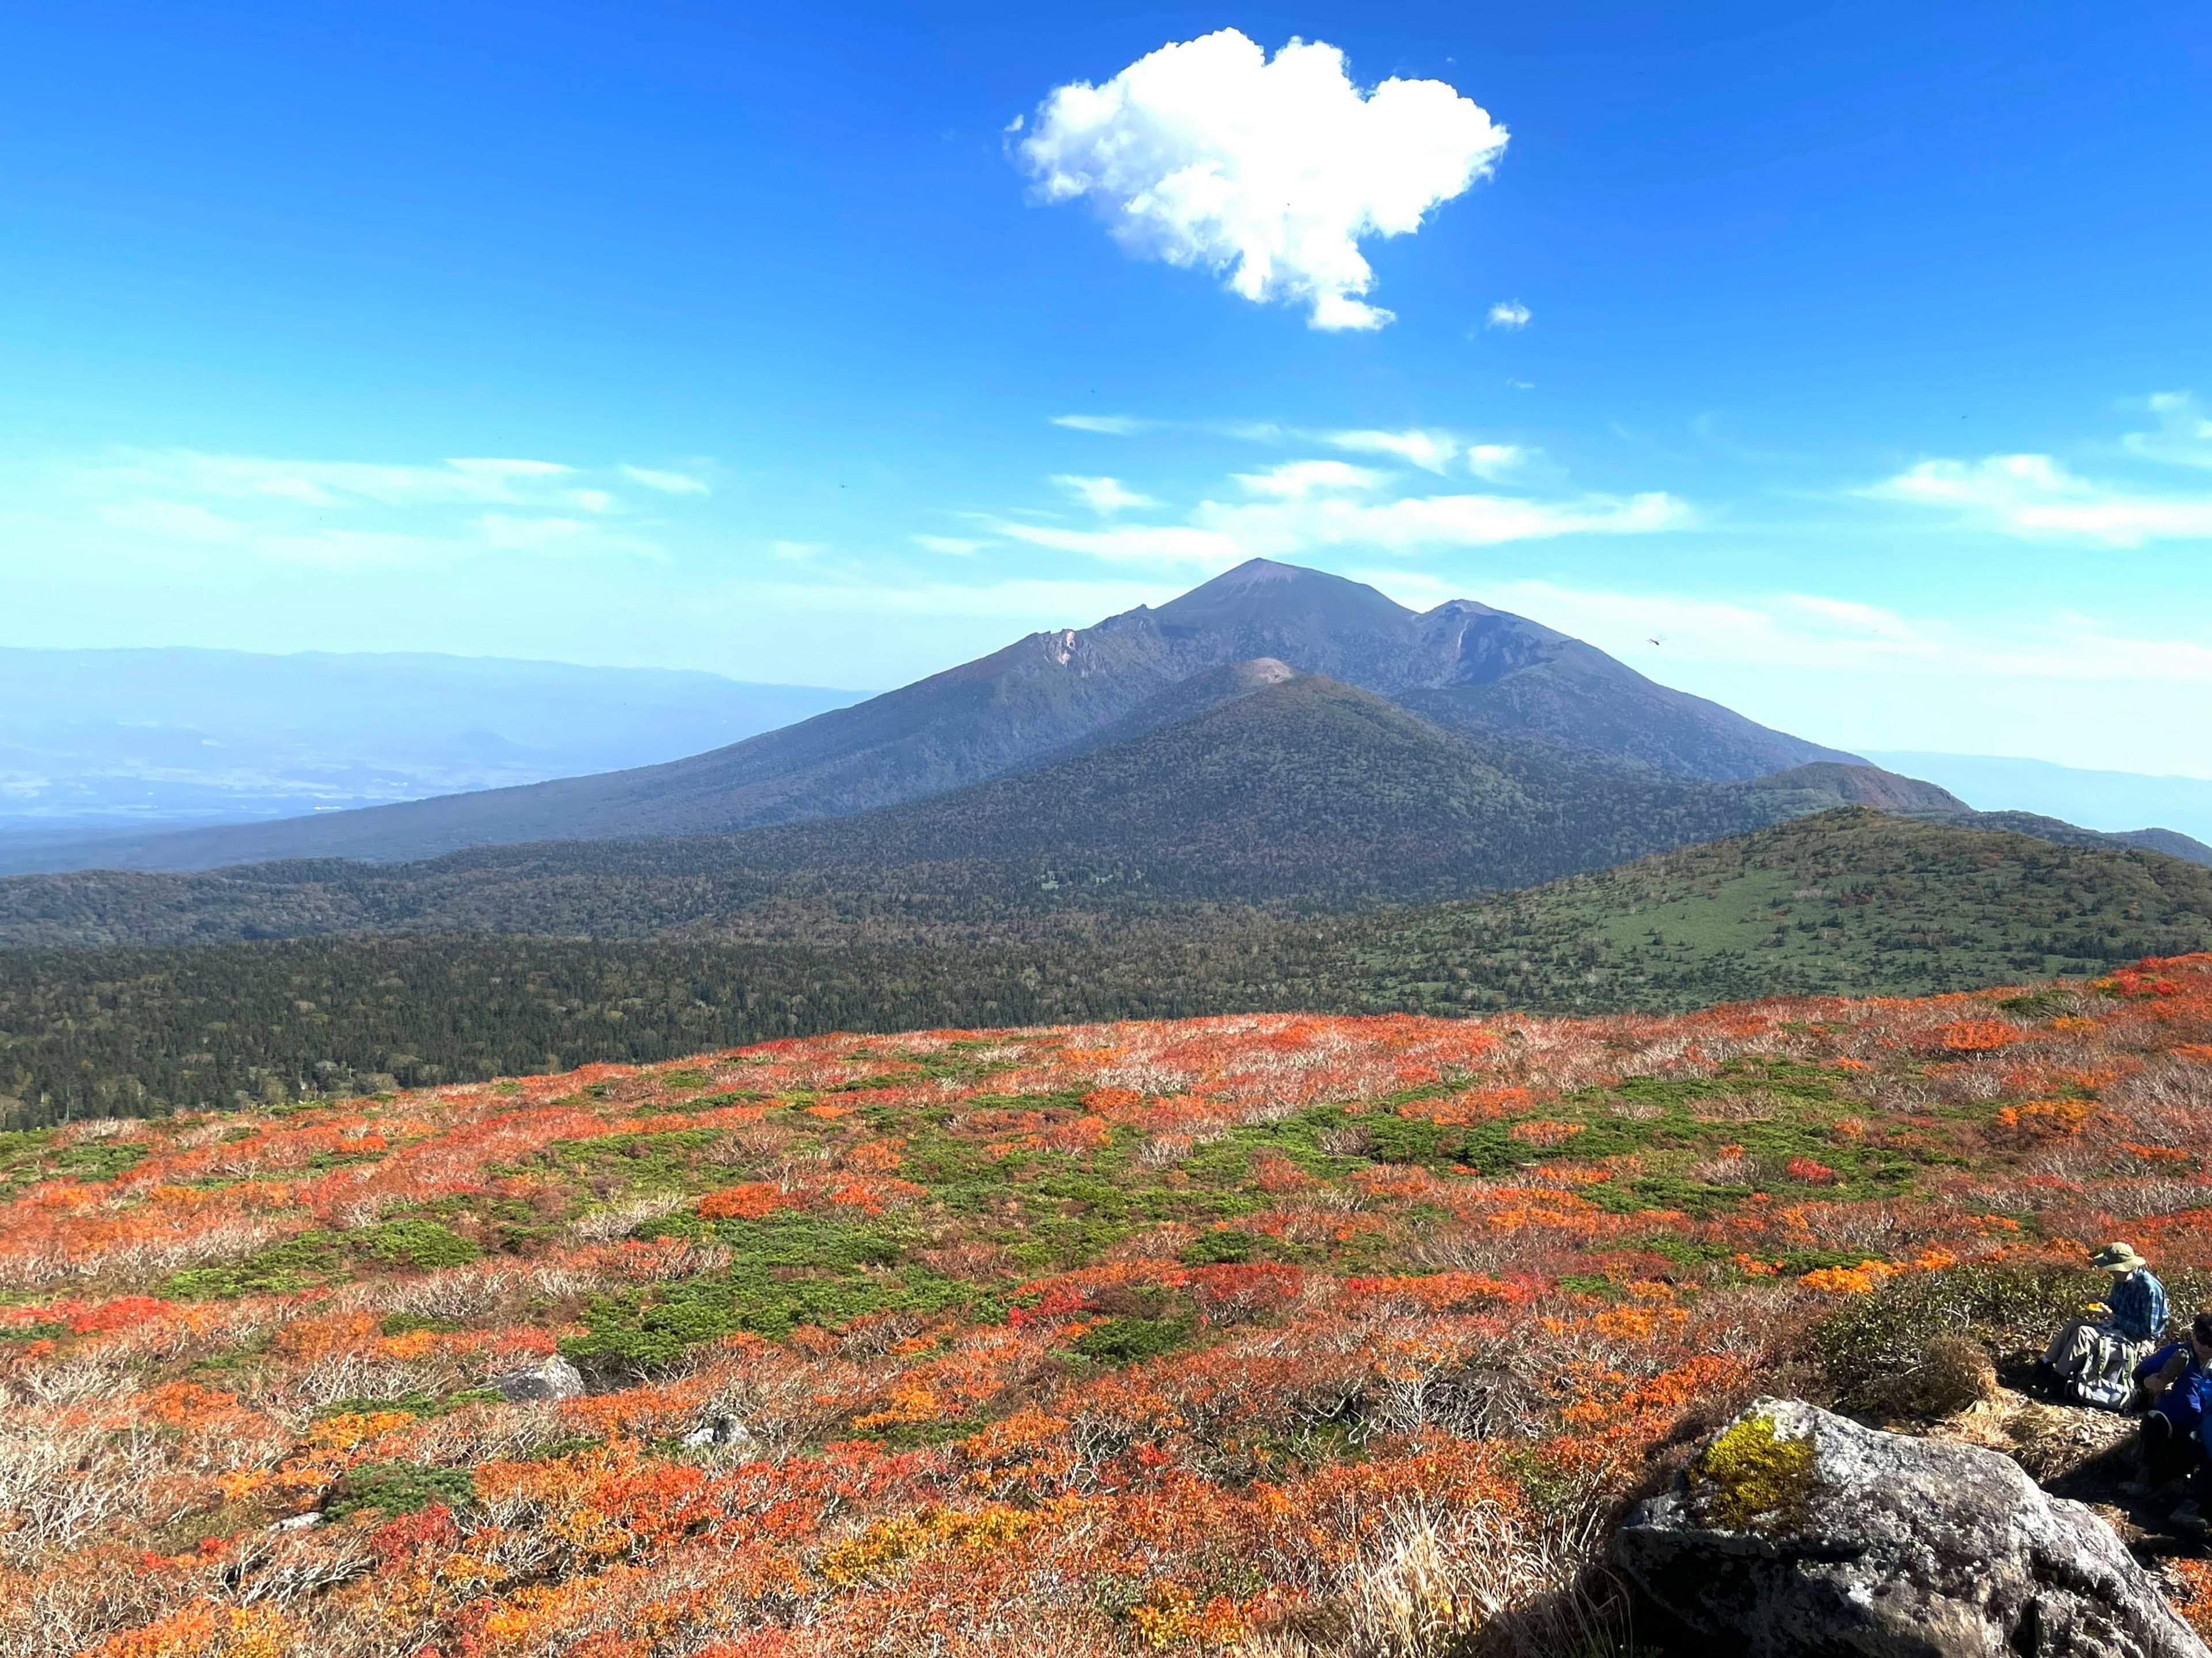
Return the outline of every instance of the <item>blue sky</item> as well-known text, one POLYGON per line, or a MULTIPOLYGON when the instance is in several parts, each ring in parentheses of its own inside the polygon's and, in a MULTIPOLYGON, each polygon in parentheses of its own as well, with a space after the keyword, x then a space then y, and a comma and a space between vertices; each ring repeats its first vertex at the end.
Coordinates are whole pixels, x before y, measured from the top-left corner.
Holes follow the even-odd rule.
POLYGON ((2083 5, 741 7, 692 0, 602 4, 79 4, 19 11, 0 70, 0 644, 438 650, 716 670, 749 679, 887 687, 1042 627, 1084 624, 1259 551, 1361 576, 1412 604, 1476 596, 1585 635, 1646 671, 1821 741, 2212 776, 2212 68, 2201 10, 2083 5), (1282 191, 1291 251, 1248 298, 1206 262, 1233 242, 1103 173, 1230 144, 1244 210, 1266 216, 1284 150, 1314 150, 1282 191), (1161 48, 1238 29, 1251 58, 1179 58, 1181 79, 1114 80, 1161 48), (1295 38, 1340 49, 1348 85, 1320 60, 1272 58, 1295 38), (1390 312, 1382 326, 1312 326, 1337 303, 1390 312), (1108 88, 1102 105, 1044 106, 1073 82, 1108 88), (1096 187, 1048 200, 1055 164, 1096 187))

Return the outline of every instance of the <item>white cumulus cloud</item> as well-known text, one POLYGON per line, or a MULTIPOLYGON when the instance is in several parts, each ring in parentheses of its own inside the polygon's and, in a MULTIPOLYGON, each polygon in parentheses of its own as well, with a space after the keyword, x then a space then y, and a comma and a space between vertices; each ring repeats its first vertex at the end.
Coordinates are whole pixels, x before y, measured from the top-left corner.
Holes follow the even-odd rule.
POLYGON ((1486 315, 1486 325, 1491 327, 1517 331, 1527 326, 1534 315, 1526 305, 1516 300, 1498 301, 1490 307, 1486 315))
POLYGON ((1124 249, 1176 265, 1224 272, 1230 289, 1249 301, 1303 303, 1318 330, 1377 329, 1393 314, 1364 301, 1374 276, 1358 246, 1363 238, 1413 234, 1432 208, 1461 194, 1493 170, 1509 136, 1483 109, 1443 82, 1388 79, 1367 94, 1351 80, 1338 47, 1293 39, 1272 58, 1240 31, 1230 29, 1152 52, 1099 86, 1079 82, 1054 90, 1018 153, 1048 202, 1090 198, 1124 249))

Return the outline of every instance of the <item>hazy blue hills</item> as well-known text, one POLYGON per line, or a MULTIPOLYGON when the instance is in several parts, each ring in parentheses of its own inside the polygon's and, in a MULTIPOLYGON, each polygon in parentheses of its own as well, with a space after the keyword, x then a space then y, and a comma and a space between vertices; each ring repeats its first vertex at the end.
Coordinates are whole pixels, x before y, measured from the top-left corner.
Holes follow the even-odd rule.
POLYGON ((860 692, 743 683, 713 673, 413 653, 264 653, 191 649, 0 649, 0 832, 20 854, 27 845, 200 823, 284 817, 516 784, 670 759, 713 748, 858 700, 860 692))
POLYGON ((191 832, 103 847, 100 862, 117 867, 179 870, 304 856, 411 860, 486 843, 702 835, 856 813, 934 795, 1024 768, 1080 747, 1198 675, 1264 658, 1397 700, 1437 725, 1632 765, 1663 775, 1713 781, 1748 778, 1808 762, 1854 758, 1759 726, 1717 704, 1657 685, 1592 647, 1525 619, 1463 600, 1414 613, 1359 582, 1256 559, 1157 609, 1140 607, 1085 629, 1033 635, 988 656, 857 704, 669 763, 293 820, 191 832))
POLYGON ((2212 840, 2212 779, 2084 769, 2031 759, 1922 751, 1869 751, 1879 765, 1934 780, 1983 810, 2026 811, 2109 831, 2129 831, 2136 824, 2159 824, 2202 841, 2212 840))

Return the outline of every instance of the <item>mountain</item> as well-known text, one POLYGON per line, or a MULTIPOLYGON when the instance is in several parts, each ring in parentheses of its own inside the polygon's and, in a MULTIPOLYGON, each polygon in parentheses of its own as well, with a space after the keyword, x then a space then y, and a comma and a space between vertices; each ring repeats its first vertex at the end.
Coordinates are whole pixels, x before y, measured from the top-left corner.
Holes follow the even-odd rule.
POLYGON ((868 914, 878 935, 941 937, 1016 910, 1125 908, 1171 900, 1334 908, 1448 896, 1529 884, 1826 807, 1832 797, 1805 789, 1759 790, 1576 763, 1553 750, 1484 744, 1437 726, 1373 693, 1266 659, 1194 675, 1100 732, 1112 740, 1007 776, 877 811, 720 835, 478 847, 416 864, 297 859, 189 873, 94 872, 0 880, 0 945, 148 943, 390 930, 635 936, 666 932, 780 937, 795 908, 807 914, 805 937, 868 914))
POLYGON ((1042 766, 894 809, 757 832, 743 839, 755 861, 817 872, 990 859, 1003 886, 1048 884, 1076 888, 1095 901, 1115 884, 1172 896, 1345 906, 1520 886, 1776 820, 1816 806, 1788 790, 1758 795, 1694 780, 1586 765, 1547 748, 1480 742, 1431 722, 1378 695, 1319 674, 1274 678, 1282 665, 1266 659, 1203 675, 1166 695, 1180 702, 1200 680, 1210 708, 1191 718, 1146 728, 1158 698, 1109 730, 1139 725, 1138 734, 1042 766), (1223 698, 1230 683, 1249 686, 1243 695, 1223 698))
MULTIPOLYGON (((809 943, 976 941, 1044 912, 1129 914, 1164 905, 1243 904, 1316 912, 1452 898, 1526 886, 1844 805, 1873 806, 1974 829, 2008 827, 1929 785, 1872 768, 1820 762, 1763 778, 1718 784, 1580 758, 1548 744, 1486 742, 1443 728, 1376 694, 1264 658, 1194 676, 1146 702, 1054 761, 896 807, 725 835, 486 846, 407 865, 343 859, 288 860, 194 872, 89 872, 0 880, 0 947, 157 944, 396 931, 635 938, 673 935, 809 943)), ((2083 846, 2122 844, 2095 832, 2029 819, 2027 832, 2083 846)))
POLYGON ((673 759, 860 700, 857 692, 746 683, 713 673, 408 653, 272 653, 193 649, 0 649, 0 831, 20 868, 41 843, 66 856, 65 843, 179 826, 288 817, 673 759))
POLYGON ((1759 726, 1719 706, 1656 684, 1589 647, 1528 620, 1462 600, 1416 614, 1359 582, 1255 559, 1157 609, 1140 607, 1085 629, 1035 634, 991 655, 865 701, 726 747, 661 765, 270 823, 167 835, 102 849, 110 867, 179 870, 294 857, 416 859, 483 843, 703 835, 859 812, 941 793, 1073 750, 1196 676, 1264 658, 1362 688, 1470 734, 1540 743, 1571 756, 1601 756, 1667 775, 1711 780, 1747 778, 1808 762, 1856 759, 1759 726))

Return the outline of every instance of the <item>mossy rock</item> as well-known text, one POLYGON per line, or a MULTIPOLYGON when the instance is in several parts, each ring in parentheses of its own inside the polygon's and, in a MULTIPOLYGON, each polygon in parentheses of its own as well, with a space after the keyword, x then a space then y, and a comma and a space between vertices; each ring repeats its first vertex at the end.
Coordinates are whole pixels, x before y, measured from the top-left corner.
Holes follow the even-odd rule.
POLYGON ((1815 1485, 1816 1448, 1811 1438, 1782 1438, 1772 1416, 1753 1412, 1737 1421, 1710 1443, 1686 1471, 1691 1497, 1701 1522, 1715 1528, 1735 1531, 1779 1533, 1797 1529, 1803 1522, 1815 1485))

